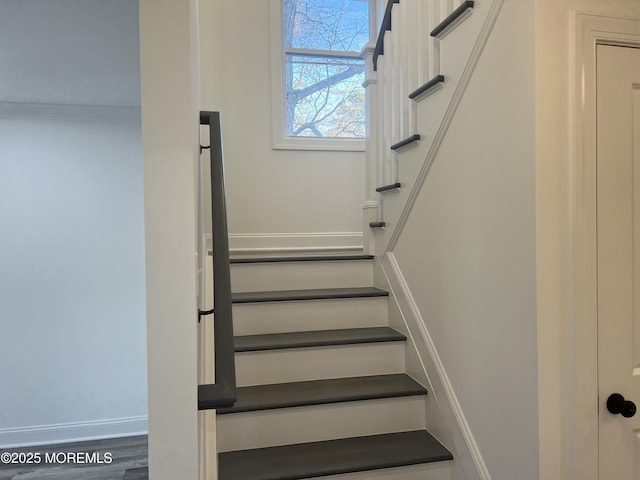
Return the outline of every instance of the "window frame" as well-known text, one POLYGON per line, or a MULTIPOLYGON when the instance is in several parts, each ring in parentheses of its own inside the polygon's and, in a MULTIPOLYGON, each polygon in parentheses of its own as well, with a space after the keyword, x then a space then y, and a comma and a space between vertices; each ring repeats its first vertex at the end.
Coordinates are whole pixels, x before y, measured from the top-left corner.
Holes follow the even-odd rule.
MULTIPOLYGON (((304 49, 298 49, 284 48, 284 35, 282 22, 283 10, 283 0, 269 0, 270 6, 271 79, 272 141, 273 149, 309 150, 324 151, 365 151, 365 138, 308 137, 304 136, 293 137, 287 135, 286 116, 286 90, 284 69, 286 60, 286 54, 304 53, 304 49)), ((353 58, 353 55, 338 51, 327 51, 325 56, 353 58)), ((308 50, 308 53, 323 55, 323 50, 308 50)))

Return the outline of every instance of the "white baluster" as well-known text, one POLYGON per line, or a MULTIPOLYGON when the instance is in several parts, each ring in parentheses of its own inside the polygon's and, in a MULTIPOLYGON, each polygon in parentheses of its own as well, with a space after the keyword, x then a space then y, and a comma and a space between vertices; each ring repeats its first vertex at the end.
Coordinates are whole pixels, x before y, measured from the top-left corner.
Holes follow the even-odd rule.
POLYGON ((439 23, 446 18, 450 10, 449 9, 450 0, 440 0, 439 3, 439 19, 437 23, 439 23))
POLYGON ((380 113, 378 109, 380 95, 377 83, 377 73, 373 68, 373 56, 375 49, 375 42, 368 42, 360 53, 365 63, 365 80, 363 84, 365 89, 366 135, 365 194, 365 202, 363 206, 363 251, 370 254, 375 252, 374 236, 368 225, 372 222, 378 221, 378 196, 375 189, 378 185, 378 160, 379 156, 378 147, 378 124, 380 120, 380 113))
POLYGON ((392 127, 394 122, 393 114, 392 101, 393 82, 392 71, 393 64, 391 56, 392 51, 390 43, 390 36, 387 31, 385 42, 384 77, 385 78, 384 91, 384 136, 385 142, 383 151, 384 165, 384 183, 389 179, 390 147, 392 143, 393 135, 392 127))
POLYGON ((412 26, 410 36, 410 45, 413 45, 415 49, 414 53, 415 71, 415 80, 411 86, 411 91, 424 83, 428 80, 423 76, 427 67, 425 66, 428 62, 427 51, 428 22, 426 22, 427 12, 428 6, 427 2, 418 0, 412 0, 411 5, 413 6, 411 14, 413 18, 412 26))
POLYGON ((428 14, 427 43, 427 47, 429 54, 429 59, 428 76, 427 81, 440 73, 440 47, 438 39, 428 36, 429 32, 439 24, 446 16, 442 1, 440 2, 431 2, 428 14))
POLYGON ((398 4, 399 10, 399 34, 400 64, 401 79, 400 86, 399 97, 402 114, 401 119, 401 135, 402 139, 407 138, 411 132, 410 117, 410 105, 408 100, 410 71, 412 67, 409 57, 409 40, 408 33, 410 21, 408 16, 409 10, 410 0, 398 4))
POLYGON ((461 2, 458 0, 448 0, 448 5, 447 16, 451 13, 458 7, 461 2))
POLYGON ((373 57, 375 46, 375 42, 370 42, 366 44, 361 53, 361 57, 364 61, 365 65, 365 80, 363 84, 365 91, 365 115, 368 120, 366 123, 366 156, 367 160, 366 169, 366 201, 376 201, 375 189, 378 185, 376 175, 377 170, 376 159, 378 157, 377 146, 377 122, 379 121, 378 102, 379 93, 377 86, 377 72, 373 70, 373 57))
POLYGON ((384 107, 384 84, 385 80, 384 76, 383 59, 380 55, 378 59, 376 78, 377 76, 377 85, 376 90, 377 94, 376 99, 377 108, 376 131, 375 129, 377 147, 376 145, 377 155, 376 159, 377 171, 377 186, 379 186, 383 180, 382 171, 382 158, 384 150, 384 118, 385 114, 384 107))
POLYGON ((387 143, 386 137, 387 133, 386 126, 388 111, 386 108, 386 86, 387 80, 386 75, 386 70, 384 64, 384 59, 382 55, 378 60, 378 107, 379 117, 377 123, 378 155, 376 160, 378 165, 378 181, 377 186, 383 185, 385 180, 384 173, 385 167, 386 150, 385 150, 387 143))
MULTIPOLYGON (((398 113, 398 87, 399 69, 398 34, 399 30, 398 25, 398 8, 397 4, 392 11, 392 29, 388 34, 389 44, 390 74, 391 123, 391 140, 392 144, 398 141, 400 135, 399 131, 400 117, 398 113)), ((386 50, 386 44, 385 42, 385 52, 386 50)))

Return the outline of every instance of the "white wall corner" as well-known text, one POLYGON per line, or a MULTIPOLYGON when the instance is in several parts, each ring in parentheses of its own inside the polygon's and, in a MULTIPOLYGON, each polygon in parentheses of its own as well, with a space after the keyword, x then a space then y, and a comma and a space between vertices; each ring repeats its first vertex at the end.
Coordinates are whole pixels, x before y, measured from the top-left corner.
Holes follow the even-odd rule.
POLYGON ((149 477, 157 479, 180 478, 186 480, 196 480, 199 476, 199 448, 197 398, 197 330, 195 321, 190 325, 196 311, 197 273, 195 259, 197 222, 196 218, 198 139, 199 82, 197 41, 198 7, 196 0, 139 0, 142 136, 144 172, 145 230, 146 257, 149 444, 149 477))
POLYGON ((148 416, 139 416, 82 422, 77 422, 47 425, 43 425, 15 428, 0 429, 0 448, 12 448, 25 446, 46 445, 111 438, 125 437, 139 435, 146 435, 148 431, 148 416))
POLYGON ((454 458, 454 479, 469 480, 490 480, 491 476, 468 423, 429 331, 393 253, 388 251, 381 260, 382 271, 391 294, 390 298, 396 308, 390 308, 390 324, 400 326, 408 336, 408 347, 414 350, 414 355, 407 356, 407 370, 420 378, 415 378, 429 386, 428 419, 427 429, 452 451, 454 458), (393 318, 394 312, 401 318, 393 318))

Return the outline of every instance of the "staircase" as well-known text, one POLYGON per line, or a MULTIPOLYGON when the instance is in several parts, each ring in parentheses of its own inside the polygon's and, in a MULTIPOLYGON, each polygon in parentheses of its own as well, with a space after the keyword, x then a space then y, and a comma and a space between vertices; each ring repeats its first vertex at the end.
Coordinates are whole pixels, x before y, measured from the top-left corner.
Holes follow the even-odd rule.
POLYGON ((432 1, 388 0, 380 31, 375 48, 369 48, 364 53, 368 69, 365 83, 370 106, 371 136, 367 144, 367 197, 364 226, 370 228, 375 241, 370 241, 367 251, 382 256, 393 249, 452 121, 498 14, 503 0, 436 0, 432 1))
MULTIPOLYGON (((407 336, 389 325, 389 292, 373 287, 374 256, 364 255, 243 258, 231 260, 231 272, 237 400, 233 406, 216 410, 217 467, 219 480, 289 480, 319 478, 366 480, 449 480, 472 477, 483 470, 461 411, 447 410, 444 421, 432 422, 427 410, 427 389, 406 373, 411 360, 415 363, 416 349, 406 347, 407 336), (454 465, 452 453, 425 429, 427 424, 446 438, 458 458, 454 465)), ((379 253, 382 274, 387 274, 384 261, 392 250, 448 129, 503 1, 438 0, 433 2, 388 0, 376 47, 366 49, 368 107, 372 121, 370 137, 367 142, 367 172, 365 226, 373 230, 364 251, 379 253)), ((433 359, 422 356, 418 362, 433 366, 433 359)))
POLYGON ((234 407, 217 410, 218 471, 220 480, 289 480, 321 477, 359 479, 410 479, 449 480, 452 454, 426 430, 426 389, 405 373, 405 335, 387 325, 388 292, 373 287, 373 257, 364 255, 236 259, 231 261, 238 399, 234 407))

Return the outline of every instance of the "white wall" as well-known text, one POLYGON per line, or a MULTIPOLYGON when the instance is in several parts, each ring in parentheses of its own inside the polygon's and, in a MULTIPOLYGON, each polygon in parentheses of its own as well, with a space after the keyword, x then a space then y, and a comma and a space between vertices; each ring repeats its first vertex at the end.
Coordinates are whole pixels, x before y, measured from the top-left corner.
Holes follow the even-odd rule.
POLYGON ((114 115, 113 121, 94 121, 92 111, 82 120, 54 120, 39 118, 0 118, 0 216, 3 232, 1 236, 0 300, 3 331, 0 337, 0 353, 3 365, 0 380, 5 387, 0 400, 0 444, 51 441, 123 433, 145 432, 146 428, 146 390, 143 215, 140 128, 138 115, 114 115), (124 422, 120 426, 96 425, 92 422, 124 422))
POLYGON ((3 73, 0 79, 0 102, 14 102, 125 106, 139 106, 139 69, 137 0, 0 0, 0 69, 3 73))
POLYGON ((139 108, 135 107, 139 98, 137 23, 137 1, 127 1, 29 0, 18 2, 1 0, 0 5, 0 139, 0 273, 0 353, 2 393, 0 397, 0 445, 64 441, 72 439, 146 432, 147 409, 145 339, 143 195, 139 108))
POLYGON ((271 132, 270 42, 269 27, 269 2, 265 0, 244 0, 240 2, 217 0, 200 0, 202 92, 202 109, 221 111, 223 124, 230 240, 231 248, 334 246, 362 245, 362 204, 364 200, 364 152, 321 152, 273 150, 271 132))
POLYGON ((541 478, 567 479, 584 478, 578 472, 581 467, 575 456, 582 446, 579 436, 575 445, 576 425, 574 417, 575 363, 576 348, 580 349, 580 339, 574 339, 572 258, 574 254, 572 245, 573 199, 572 170, 574 166, 573 134, 570 114, 576 86, 572 84, 571 73, 576 38, 571 25, 572 16, 577 11, 621 17, 626 16, 640 17, 640 4, 635 0, 568 0, 561 2, 553 0, 537 0, 535 14, 536 32, 536 177, 538 311, 541 465, 541 478))
MULTIPOLYGON (((433 164, 393 253, 434 343, 489 473, 494 480, 538 480, 537 358, 536 319, 534 100, 534 46, 533 3, 525 0, 506 0, 437 156, 433 164)), ((442 399, 444 392, 435 391, 436 397, 442 399)))

